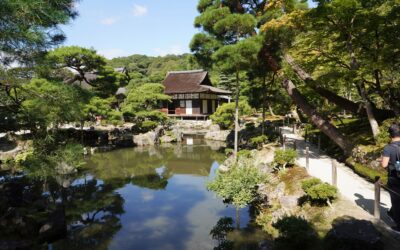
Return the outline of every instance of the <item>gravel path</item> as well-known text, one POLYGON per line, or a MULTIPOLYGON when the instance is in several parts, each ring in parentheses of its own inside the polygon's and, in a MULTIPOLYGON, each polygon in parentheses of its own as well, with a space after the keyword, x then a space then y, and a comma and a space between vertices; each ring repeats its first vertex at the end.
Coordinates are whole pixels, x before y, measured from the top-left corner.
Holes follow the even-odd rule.
MULTIPOLYGON (((343 164, 339 163, 337 165, 337 186, 342 196, 352 201, 357 205, 373 215, 374 199, 374 184, 367 181, 353 172, 353 170, 343 164)), ((309 174, 318 178, 325 182, 332 183, 332 158, 322 153, 318 152, 318 148, 304 141, 304 138, 299 135, 292 133, 292 128, 286 127, 281 128, 282 132, 286 137, 288 147, 292 147, 294 141, 296 141, 298 156, 297 163, 299 166, 306 167, 306 156, 305 152, 308 145, 309 149, 310 155, 309 162, 309 174)), ((380 206, 381 218, 387 225, 394 225, 386 213, 391 206, 390 197, 388 192, 381 189, 381 202, 380 206)))

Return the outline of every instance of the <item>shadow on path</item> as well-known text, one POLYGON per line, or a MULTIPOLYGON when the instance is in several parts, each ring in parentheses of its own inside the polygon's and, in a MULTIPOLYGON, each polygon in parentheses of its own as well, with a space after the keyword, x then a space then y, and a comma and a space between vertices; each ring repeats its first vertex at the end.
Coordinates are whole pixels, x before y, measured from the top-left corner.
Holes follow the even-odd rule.
MULTIPOLYGON (((368 199, 364 198, 364 196, 358 193, 353 194, 358 198, 355 201, 356 204, 372 215, 374 214, 374 200, 372 199, 368 199)), ((387 224, 391 226, 394 225, 394 224, 391 219, 387 214, 387 208, 383 207, 388 205, 386 204, 381 202, 380 205, 380 214, 381 220, 382 220, 387 224)))

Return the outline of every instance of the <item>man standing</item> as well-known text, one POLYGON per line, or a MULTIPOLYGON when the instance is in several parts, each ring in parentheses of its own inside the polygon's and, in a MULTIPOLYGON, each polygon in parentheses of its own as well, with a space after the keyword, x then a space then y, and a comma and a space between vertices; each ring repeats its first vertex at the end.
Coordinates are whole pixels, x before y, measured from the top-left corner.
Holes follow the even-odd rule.
POLYGON ((383 152, 382 163, 382 167, 388 168, 388 186, 389 188, 392 206, 388 213, 391 218, 393 219, 396 224, 392 229, 400 233, 400 173, 399 169, 395 169, 400 167, 400 126, 397 124, 392 124, 389 128, 389 132, 391 139, 391 143, 385 146, 383 152))

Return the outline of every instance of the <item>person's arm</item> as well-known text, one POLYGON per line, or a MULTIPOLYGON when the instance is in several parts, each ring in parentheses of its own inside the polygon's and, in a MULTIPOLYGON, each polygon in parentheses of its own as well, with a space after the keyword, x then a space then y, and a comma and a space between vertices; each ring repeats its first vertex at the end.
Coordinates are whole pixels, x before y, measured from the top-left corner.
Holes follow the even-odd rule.
POLYGON ((390 157, 390 151, 388 147, 390 145, 388 145, 384 147, 382 155, 381 165, 383 168, 387 168, 389 163, 390 157))
POLYGON ((387 168, 389 161, 390 158, 386 156, 383 156, 382 158, 381 165, 383 168, 387 168))

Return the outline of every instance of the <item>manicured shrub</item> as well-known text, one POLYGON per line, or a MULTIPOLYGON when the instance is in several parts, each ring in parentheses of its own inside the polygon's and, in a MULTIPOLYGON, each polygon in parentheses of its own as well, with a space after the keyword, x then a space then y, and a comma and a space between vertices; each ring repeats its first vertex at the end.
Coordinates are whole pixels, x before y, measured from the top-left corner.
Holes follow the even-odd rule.
POLYGON ((249 150, 242 150, 238 151, 238 155, 237 153, 238 158, 250 158, 251 156, 251 151, 249 150))
POLYGON ((322 183, 319 179, 315 178, 311 178, 302 182, 302 187, 306 194, 308 199, 312 202, 319 203, 325 203, 331 206, 331 201, 337 198, 337 188, 327 183, 322 183))
POLYGON ((323 201, 328 202, 328 203, 337 197, 337 188, 327 183, 323 183, 310 187, 306 192, 312 201, 322 202, 323 201))
POLYGON ((279 149, 275 151, 274 160, 275 167, 279 169, 281 168, 285 169, 287 167, 285 166, 290 166, 294 165, 295 161, 297 157, 297 153, 295 150, 291 149, 281 150, 283 149, 279 149))
POLYGON ((267 182, 267 178, 268 176, 260 172, 257 168, 250 166, 245 166, 241 167, 237 166, 233 166, 228 172, 222 172, 218 171, 215 177, 215 179, 207 183, 207 188, 215 193, 227 201, 231 202, 234 206, 239 207, 244 207, 256 200, 258 197, 257 189, 257 185, 261 183, 267 182))
POLYGON ((268 137, 265 135, 259 135, 261 136, 254 137, 250 139, 250 142, 254 147, 259 148, 265 143, 268 141, 268 137))
POLYGON ((320 179, 316 178, 312 178, 302 181, 301 185, 303 190, 304 190, 306 193, 308 189, 314 186, 322 183, 322 181, 320 179))
MULTIPOLYGON (((236 103, 232 102, 230 103, 226 103, 218 107, 215 113, 212 115, 210 117, 213 122, 217 124, 223 129, 233 129, 234 125, 235 111, 235 104, 236 103)), ((240 101, 239 104, 239 114, 241 115, 250 114, 251 112, 251 108, 247 102, 245 101, 240 101)))

